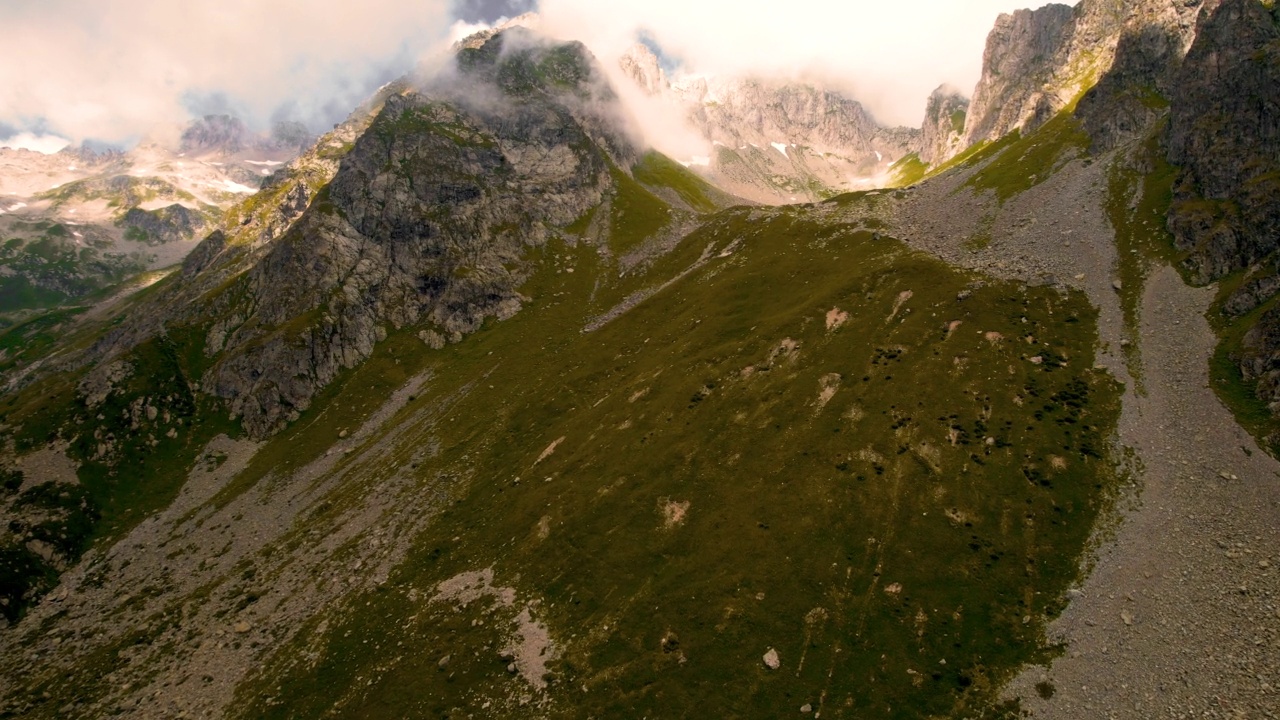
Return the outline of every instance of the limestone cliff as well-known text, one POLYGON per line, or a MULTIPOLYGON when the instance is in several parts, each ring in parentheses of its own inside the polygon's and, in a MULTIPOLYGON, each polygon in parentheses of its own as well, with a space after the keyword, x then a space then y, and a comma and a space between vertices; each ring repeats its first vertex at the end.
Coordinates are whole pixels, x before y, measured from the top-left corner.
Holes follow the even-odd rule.
POLYGON ((895 161, 917 149, 920 132, 910 128, 881 127, 861 104, 833 90, 799 82, 767 79, 684 75, 668 78, 651 49, 637 44, 620 60, 624 72, 646 93, 666 101, 674 116, 683 116, 710 148, 707 158, 682 158, 717 186, 746 198, 771 203, 820 199, 835 193, 870 186, 895 161))
POLYGON ((1151 95, 1168 86, 1170 74, 1194 37, 1195 18, 1204 0, 1083 0, 1075 8, 1051 3, 1034 11, 1022 10, 999 17, 987 40, 982 76, 974 90, 960 149, 1000 138, 1014 130, 1031 131, 1079 99, 1088 124, 1092 123, 1099 149, 1106 149, 1143 128, 1160 113, 1151 95), (1092 98, 1084 93, 1101 84, 1092 98), (1109 73, 1118 62, 1118 72, 1109 73))
POLYGON ((921 129, 919 157, 925 164, 935 164, 955 155, 963 139, 966 118, 969 107, 969 99, 950 86, 944 85, 938 88, 930 95, 921 129))
POLYGON ((961 146, 967 147, 983 141, 992 141, 1019 127, 1031 128, 1047 120, 1062 103, 1048 87, 1058 70, 1067 64, 1069 43, 1074 30, 1074 14, 1070 6, 1051 4, 1033 11, 1021 10, 1000 16, 988 37, 984 54, 982 75, 973 93, 961 146))
MULTIPOLYGON (((1196 40, 1176 77, 1176 87, 1171 100, 1168 139, 1168 160, 1181 167, 1167 224, 1179 249, 1189 253, 1184 263, 1193 278, 1204 283, 1252 266, 1251 275, 1225 304, 1224 312, 1240 314, 1267 301, 1278 288, 1273 278, 1276 252, 1280 244, 1280 95, 1280 14, 1256 0, 1224 0, 1215 12, 1203 14, 1196 40)), ((1245 380, 1258 380, 1257 393, 1275 411, 1280 410, 1280 310, 1271 307, 1245 337, 1239 364, 1245 380)))

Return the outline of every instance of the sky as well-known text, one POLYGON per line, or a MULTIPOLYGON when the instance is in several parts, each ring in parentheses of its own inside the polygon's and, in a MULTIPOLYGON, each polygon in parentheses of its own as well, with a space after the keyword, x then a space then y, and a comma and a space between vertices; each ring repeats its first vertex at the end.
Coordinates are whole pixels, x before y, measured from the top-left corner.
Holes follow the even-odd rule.
POLYGON ((883 123, 918 126, 929 91, 946 82, 969 94, 978 79, 986 36, 999 12, 1044 4, 1021 0, 651 0, 231 0, 0 0, 0 44, 7 60, 0 65, 0 144, 46 151, 71 141, 126 145, 170 131, 203 114, 228 111, 261 130, 280 119, 300 120, 317 132, 340 120, 378 87, 442 52, 462 33, 528 10, 541 12, 544 31, 561 38, 582 40, 608 64, 640 37, 650 38, 686 73, 745 74, 816 81, 849 93, 883 123))

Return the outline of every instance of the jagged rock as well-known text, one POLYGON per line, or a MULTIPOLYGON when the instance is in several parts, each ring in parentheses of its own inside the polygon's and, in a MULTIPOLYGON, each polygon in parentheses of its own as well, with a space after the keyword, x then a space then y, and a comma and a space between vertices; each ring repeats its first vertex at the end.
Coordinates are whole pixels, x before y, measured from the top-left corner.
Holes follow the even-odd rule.
POLYGON ((928 101, 921 131, 919 158, 927 164, 935 164, 954 155, 963 139, 966 118, 970 101, 955 89, 947 85, 942 85, 933 91, 928 101))
POLYGON ((99 365, 84 375, 77 385, 77 393, 88 408, 95 408, 102 404, 121 382, 130 377, 134 371, 131 364, 123 360, 118 360, 110 363, 99 365))
POLYGON ((1160 108, 1159 91, 1173 74, 1169 64, 1184 54, 1193 36, 1196 13, 1202 5, 1211 5, 1217 0, 1083 0, 1073 8, 1056 4, 1000 16, 988 38, 982 75, 972 97, 963 138, 955 152, 985 141, 993 141, 1017 129, 1028 133, 1080 97, 1081 113, 1093 135, 1096 149, 1104 150, 1147 130, 1160 108), (1080 95, 1094 87, 1092 97, 1080 95))
POLYGON ((1233 292, 1223 303, 1221 311, 1224 316, 1231 317, 1237 317, 1247 314, 1280 291, 1280 275, 1274 274, 1268 274, 1261 277, 1255 277, 1248 280, 1233 292))
POLYGON ((962 148, 984 141, 994 140, 1020 127, 1030 129, 1030 121, 1043 112, 1042 105, 1055 102, 1045 89, 1059 69, 1067 65, 1071 37, 1075 30, 1075 13, 1070 6, 1050 3, 1036 10, 1022 10, 1000 15, 988 37, 984 54, 982 75, 974 91, 968 112, 962 148))
POLYGON ((1224 0, 1215 12, 1203 14, 1196 39, 1178 76, 1170 111, 1168 155, 1171 162, 1182 167, 1169 217, 1169 228, 1179 249, 1191 252, 1186 264, 1198 281, 1206 282, 1255 263, 1276 249, 1280 238, 1280 105, 1274 89, 1280 84, 1280 25, 1275 12, 1255 0, 1224 0))
POLYGON ((244 320, 217 339, 226 350, 200 384, 226 400, 254 437, 271 433, 309 406, 310 399, 342 370, 361 363, 391 328, 425 323, 455 337, 474 332, 487 317, 509 318, 524 302, 516 290, 528 275, 524 252, 545 242, 549 227, 564 227, 603 201, 612 185, 610 167, 630 167, 639 156, 607 115, 612 95, 581 44, 546 45, 519 27, 459 53, 460 82, 468 84, 466 96, 445 82, 387 99, 376 120, 357 141, 326 191, 243 277, 248 298, 234 315, 244 320), (478 89, 487 86, 504 101, 491 103, 478 89))
POLYGON ((180 147, 183 152, 198 152, 215 150, 228 153, 238 153, 252 142, 252 134, 242 120, 226 114, 205 115, 193 123, 183 132, 180 147))
POLYGON ((183 261, 182 272, 184 276, 190 277, 195 275, 207 268, 226 246, 226 235, 220 230, 215 230, 191 251, 183 261))
POLYGON ((1075 113, 1091 136, 1093 153, 1104 152, 1131 140, 1145 136, 1167 109, 1181 63, 1195 37, 1195 16, 1202 4, 1200 0, 1186 2, 1147 0, 1140 3, 1125 25, 1116 47, 1114 60, 1109 70, 1080 100, 1075 113))

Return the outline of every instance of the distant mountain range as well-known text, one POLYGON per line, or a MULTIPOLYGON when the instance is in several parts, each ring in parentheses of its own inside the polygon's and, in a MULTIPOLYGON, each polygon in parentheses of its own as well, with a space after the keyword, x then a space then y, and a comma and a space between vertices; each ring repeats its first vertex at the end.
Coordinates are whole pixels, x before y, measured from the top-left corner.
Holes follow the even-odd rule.
POLYGON ((258 189, 263 180, 313 142, 302 126, 283 122, 268 136, 254 135, 239 119, 219 114, 197 120, 182 132, 180 143, 173 147, 147 140, 127 151, 97 152, 70 147, 50 156, 27 150, 0 149, 0 237, 6 242, 0 258, 0 318, 13 320, 105 290, 141 272, 174 265, 222 219, 224 211, 258 189))

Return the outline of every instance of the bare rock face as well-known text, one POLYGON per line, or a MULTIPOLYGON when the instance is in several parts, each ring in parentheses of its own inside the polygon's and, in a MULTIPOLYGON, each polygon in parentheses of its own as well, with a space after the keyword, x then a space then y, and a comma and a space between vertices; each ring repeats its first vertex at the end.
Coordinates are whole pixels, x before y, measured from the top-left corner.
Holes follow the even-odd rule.
POLYGON ((634 164, 636 152, 611 130, 609 89, 600 81, 591 57, 580 44, 545 46, 520 29, 511 29, 459 54, 457 80, 389 97, 376 119, 354 144, 331 183, 281 239, 273 243, 235 289, 247 298, 222 312, 230 320, 215 327, 220 359, 200 383, 208 391, 227 400, 253 436, 270 434, 308 407, 312 397, 341 371, 365 361, 389 329, 415 325, 450 338, 476 331, 486 318, 505 318, 517 312, 523 299, 516 290, 532 271, 524 260, 526 250, 546 242, 549 227, 563 227, 601 203, 612 184, 610 167, 634 164))
POLYGON ((1174 91, 1182 61, 1195 37, 1195 17, 1205 2, 1156 2, 1141 2, 1127 21, 1119 38, 1111 68, 1081 99, 1075 113, 1091 136, 1093 152, 1104 152, 1146 134, 1154 124, 1168 109, 1168 99, 1174 91))
POLYGON ((246 150, 278 150, 283 149, 300 150, 311 144, 314 138, 303 124, 291 121, 281 121, 274 124, 270 134, 265 136, 256 134, 238 117, 224 115, 207 115, 193 122, 182 132, 180 149, 185 153, 204 153, 215 152, 233 155, 246 150))
POLYGON ((1205 15, 1196 40, 1177 79, 1177 89, 1171 103, 1168 148, 1169 160, 1182 168, 1168 222, 1178 248, 1192 252, 1187 266, 1198 279, 1206 282, 1253 263, 1276 250, 1280 235, 1280 102, 1275 90, 1280 82, 1280 30, 1275 11, 1254 0, 1225 0, 1215 13, 1205 15))
POLYGON ((661 67, 656 54, 645 45, 637 43, 627 50, 619 60, 619 64, 625 74, 635 82, 647 95, 656 96, 670 91, 670 85, 665 73, 661 67))
POLYGON ((1159 94, 1170 85, 1173 71, 1195 34, 1195 17, 1202 6, 1215 4, 1211 0, 1083 0, 1074 8, 1056 4, 1000 16, 987 40, 982 76, 974 92, 963 137, 957 151, 985 141, 993 141, 1015 130, 1031 131, 1077 100, 1081 101, 1081 116, 1095 138, 1095 149, 1106 150, 1146 129, 1162 110, 1159 94))
MULTIPOLYGON (((1167 158, 1181 168, 1167 222, 1178 248, 1190 253, 1185 264, 1196 280, 1208 282, 1249 266, 1272 264, 1280 244, 1280 95, 1280 12, 1255 0, 1224 0, 1213 13, 1203 13, 1196 38, 1178 74, 1170 108, 1167 158)), ((1276 412, 1280 412, 1280 311, 1268 310, 1245 337, 1239 364, 1245 380, 1257 380, 1256 393, 1276 412)), ((1265 272, 1255 273, 1224 306, 1226 312, 1246 312, 1275 294, 1280 285, 1265 272)))
POLYGON ((204 214, 176 203, 156 210, 147 210, 137 207, 131 208, 122 219, 121 224, 125 229, 127 236, 151 244, 156 244, 193 238, 209 224, 209 220, 204 214))
POLYGON ((1033 11, 1021 10, 1000 16, 988 37, 984 55, 982 75, 974 91, 968 113, 962 147, 968 147, 983 141, 993 141, 1019 127, 1032 127, 1047 119, 1062 103, 1048 87, 1059 70, 1067 64, 1071 38, 1075 31, 1075 14, 1070 6, 1050 4, 1033 11))
POLYGON ((970 101, 955 89, 947 85, 943 85, 933 91, 928 101, 925 116, 921 130, 919 158, 928 165, 938 163, 956 154, 963 140, 965 124, 970 101))
POLYGON ((233 154, 242 151, 254 141, 253 134, 239 118, 225 115, 207 115, 191 124, 182 134, 180 149, 184 152, 195 152, 215 150, 233 154))

